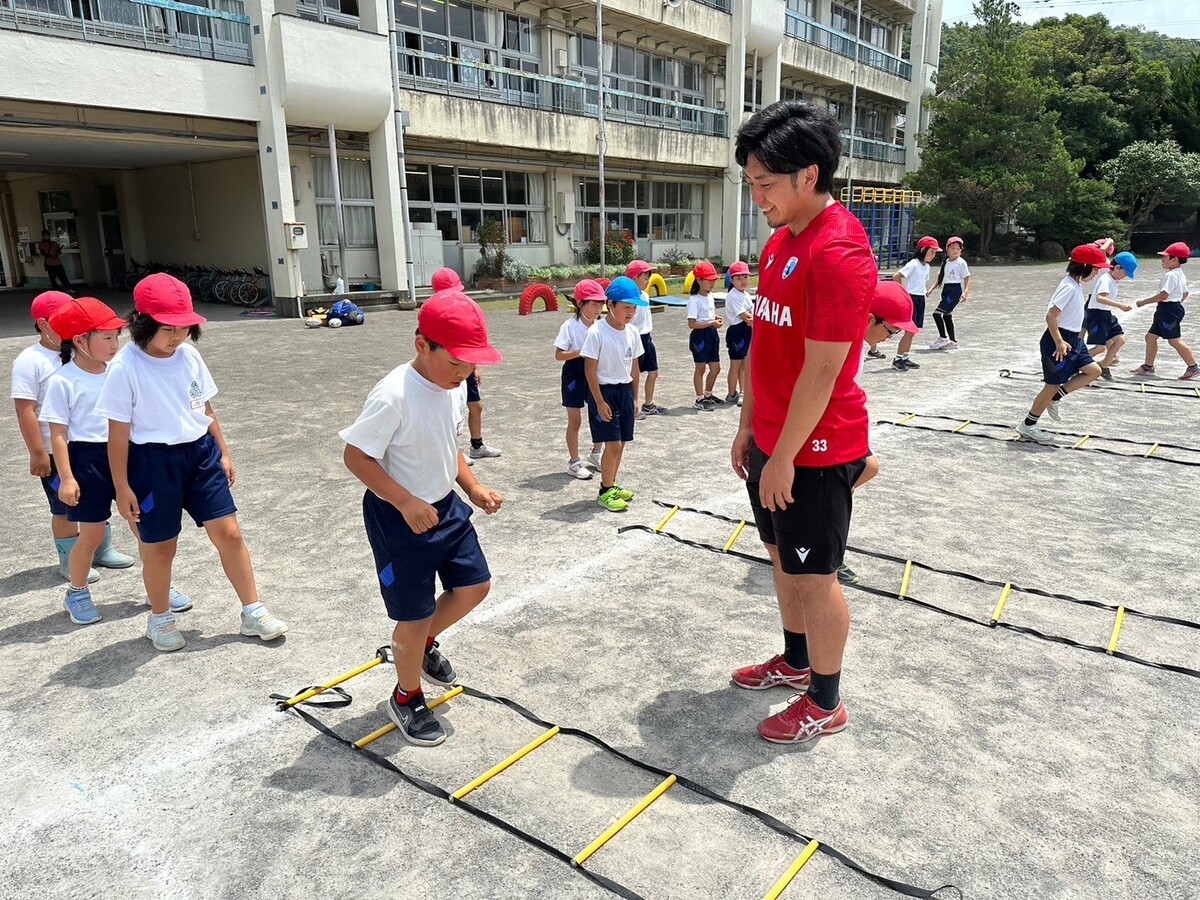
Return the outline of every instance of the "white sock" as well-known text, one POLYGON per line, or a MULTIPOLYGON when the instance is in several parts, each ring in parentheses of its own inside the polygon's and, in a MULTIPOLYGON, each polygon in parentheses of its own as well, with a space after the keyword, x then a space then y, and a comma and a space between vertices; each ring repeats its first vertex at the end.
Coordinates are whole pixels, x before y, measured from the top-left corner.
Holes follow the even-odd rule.
POLYGON ((257 601, 253 603, 242 607, 242 615, 255 615, 260 610, 264 609, 263 605, 261 601, 257 601))

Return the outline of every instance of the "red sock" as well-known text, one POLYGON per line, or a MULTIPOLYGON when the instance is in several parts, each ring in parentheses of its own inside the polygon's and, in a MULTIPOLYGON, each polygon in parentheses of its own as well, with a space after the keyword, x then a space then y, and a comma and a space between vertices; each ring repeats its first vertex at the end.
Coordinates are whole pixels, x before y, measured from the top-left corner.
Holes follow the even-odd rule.
POLYGON ((434 644, 435 640, 435 636, 428 636, 426 640, 426 649, 428 650, 434 644))
POLYGON ((394 696, 397 703, 402 705, 407 704, 422 696, 423 690, 419 687, 412 691, 406 692, 397 684, 394 692, 394 696))

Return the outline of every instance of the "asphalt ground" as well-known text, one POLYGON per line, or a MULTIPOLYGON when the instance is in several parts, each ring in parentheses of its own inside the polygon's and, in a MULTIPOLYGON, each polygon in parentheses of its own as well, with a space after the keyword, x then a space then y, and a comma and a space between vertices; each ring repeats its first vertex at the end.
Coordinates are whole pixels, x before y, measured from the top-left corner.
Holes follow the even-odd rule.
MULTIPOLYGON (((748 693, 730 685, 731 670, 779 652, 782 642, 768 567, 620 526, 654 526, 666 512, 653 499, 744 519, 750 507, 727 462, 737 411, 693 412, 684 310, 654 315, 662 371, 657 398, 672 414, 639 423, 620 478, 638 496, 621 516, 595 505, 595 484, 568 477, 553 340, 563 314, 490 311, 489 326, 506 360, 485 374, 485 438, 505 455, 476 464, 481 479, 507 496, 499 515, 474 517, 495 581, 488 600, 441 640, 465 684, 519 701, 546 721, 584 729, 638 759, 765 811, 882 875, 927 888, 953 883, 969 898, 1200 898, 1199 678, 959 619, 910 602, 850 589, 852 628, 842 683, 850 728, 807 749, 763 743, 754 726, 788 699, 787 691, 748 693)), ((597 898, 613 896, 538 848, 402 782, 398 776, 273 706, 270 693, 291 694, 370 659, 389 634, 360 514, 361 487, 343 467, 337 430, 354 419, 371 384, 411 355, 415 312, 370 313, 365 327, 312 331, 291 319, 213 321, 199 344, 222 392, 215 399, 239 474, 234 492, 264 599, 292 628, 271 646, 237 636, 237 602, 202 531, 185 527, 174 582, 197 602, 179 621, 189 644, 181 653, 157 654, 143 635, 146 614, 138 569, 105 573, 94 592, 104 620, 86 628, 68 622, 41 493, 10 414, 0 431, 5 526, 0 530, 0 876, 5 897, 310 897, 597 898)), ((928 353, 932 322, 913 352, 922 369, 903 373, 869 360, 862 376, 874 420, 894 422, 914 412, 937 416, 872 429, 882 474, 856 496, 851 544, 895 558, 1192 622, 1200 621, 1195 468, 1165 459, 1200 461, 1200 453, 1160 449, 1152 457, 1106 455, 1097 446, 1138 454, 1156 442, 1200 447, 1200 399, 1091 388, 1063 402, 1064 421, 1047 428, 1093 436, 1080 450, 978 438, 1012 431, 960 422, 1018 423, 1039 386, 1036 377, 999 378, 1001 368, 1035 372, 1046 301, 1062 274, 1060 266, 977 267, 971 301, 956 314, 961 350, 928 353)), ((677 784, 586 864, 645 898, 761 898, 804 846, 677 784)), ((470 795, 472 803, 572 856, 661 780, 576 737, 560 735, 470 795)), ((543 731, 503 706, 460 695, 438 709, 451 737, 438 749, 415 748, 391 733, 370 746, 404 771, 453 791, 543 731)), ((1001 620, 1089 645, 1108 645, 1114 612, 1013 590, 1001 620)), ((1194 628, 1127 615, 1118 651, 1147 660, 1200 670, 1200 636, 1194 628)), ((357 739, 381 726, 393 675, 382 665, 348 682, 349 707, 311 711, 341 735, 357 739)), ((907 596, 986 623, 1001 588, 915 568, 907 596)), ((782 896, 867 899, 899 896, 819 852, 782 896)), ((663 530, 694 541, 723 547, 733 525, 682 511, 663 530)), ((898 593, 905 564, 850 553, 865 586, 898 593)), ((1119 373, 1138 364, 1150 309, 1122 316, 1130 340, 1119 373)), ((1177 389, 1182 363, 1165 347, 1153 389, 1177 389)), ((1158 265, 1149 259, 1122 297, 1153 294, 1158 265)), ((34 336, 13 327, 0 340, 4 368, 34 336)), ((751 526, 734 549, 764 553, 751 526)), ((1200 318, 1190 312, 1184 335, 1200 345, 1200 318)), ((134 542, 118 521, 117 546, 130 551, 134 542)))

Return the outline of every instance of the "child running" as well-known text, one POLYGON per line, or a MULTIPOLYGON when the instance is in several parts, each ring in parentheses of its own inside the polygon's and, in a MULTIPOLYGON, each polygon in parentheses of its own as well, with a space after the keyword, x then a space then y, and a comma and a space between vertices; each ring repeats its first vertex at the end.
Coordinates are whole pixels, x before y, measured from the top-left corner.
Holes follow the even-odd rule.
MULTIPOLYGON (((931 236, 923 236, 918 242, 912 258, 893 276, 893 280, 903 285, 913 299, 913 313, 912 320, 919 328, 923 327, 926 298, 929 292, 928 283, 931 261, 941 249, 936 239, 931 236)), ((914 339, 914 334, 906 332, 900 340, 896 356, 893 360, 892 367, 900 371, 920 368, 920 364, 910 361, 909 352, 914 339)))
POLYGON ((445 290, 431 296, 418 311, 414 359, 392 370, 373 387, 356 422, 342 431, 345 466, 367 487, 362 503, 367 536, 373 553, 383 601, 393 625, 391 644, 398 681, 388 701, 388 714, 406 740, 419 745, 439 745, 447 734, 424 700, 421 678, 447 688, 457 680, 457 672, 439 649, 437 636, 476 607, 489 594, 491 575, 470 518, 472 511, 453 489, 456 483, 472 503, 489 515, 498 511, 504 499, 495 491, 481 486, 458 447, 465 416, 465 380, 477 365, 498 364, 502 355, 489 344, 485 318, 479 306, 461 291, 445 290), (443 593, 435 593, 435 576, 441 580, 443 593))
MULTIPOLYGON (((555 359, 562 362, 561 386, 562 406, 567 409, 566 442, 569 456, 568 473, 579 480, 592 479, 592 473, 581 458, 579 450, 579 433, 582 422, 582 409, 587 405, 588 383, 585 372, 585 364, 581 352, 589 330, 596 321, 605 302, 604 290, 596 280, 584 279, 576 285, 572 300, 576 313, 562 324, 555 342, 555 359)), ((602 445, 596 442, 588 459, 600 470, 602 445)))
POLYGON ((96 403, 96 414, 108 418, 108 455, 119 513, 137 530, 143 567, 143 579, 151 607, 146 636, 158 650, 166 652, 181 650, 186 643, 176 624, 175 614, 191 607, 191 600, 171 588, 171 574, 185 509, 218 550, 224 572, 242 603, 240 634, 268 641, 282 636, 289 627, 269 611, 259 598, 250 555, 242 536, 230 488, 235 480, 235 470, 211 401, 218 390, 202 357, 187 340, 198 341, 205 318, 195 313, 188 287, 167 273, 155 273, 141 280, 134 289, 135 312, 129 318, 131 341, 113 359, 96 403))
POLYGON ((639 331, 643 346, 643 354, 637 359, 633 383, 634 398, 637 411, 635 418, 640 421, 651 415, 668 415, 669 409, 654 403, 654 393, 659 371, 657 353, 652 337, 653 320, 649 304, 648 286, 655 268, 643 260, 633 260, 626 268, 625 275, 633 279, 647 305, 638 307, 632 325, 639 331), (641 374, 646 374, 644 401, 638 406, 640 379, 641 374))
POLYGON ((1151 376, 1155 374, 1155 362, 1158 351, 1158 339, 1163 337, 1185 362, 1186 368, 1178 380, 1192 380, 1200 376, 1200 368, 1190 347, 1181 338, 1181 324, 1185 314, 1184 303, 1189 295, 1187 280, 1180 268, 1191 256, 1191 250, 1185 242, 1175 242, 1159 253, 1165 273, 1160 283, 1160 291, 1155 295, 1136 302, 1138 307, 1157 303, 1152 324, 1146 336, 1146 349, 1145 362, 1132 371, 1134 375, 1151 376))
POLYGON ((88 583, 91 562, 103 543, 111 544, 110 516, 115 495, 107 452, 108 420, 94 409, 105 378, 107 365, 118 354, 120 330, 127 324, 110 307, 95 298, 83 297, 64 304, 50 316, 49 325, 60 338, 62 367, 50 378, 39 419, 50 428, 52 455, 57 461, 59 476, 58 496, 67 509, 67 519, 79 527, 79 535, 68 556, 69 580, 63 604, 73 624, 84 625, 100 621, 101 615, 94 605, 88 583))
POLYGON ((617 478, 626 442, 633 441, 635 417, 632 383, 634 360, 643 352, 641 337, 631 323, 638 307, 648 305, 633 279, 620 275, 612 281, 605 292, 608 302, 608 314, 589 329, 582 351, 589 390, 588 399, 589 421, 593 443, 604 443, 598 504, 611 512, 622 512, 635 495, 617 484, 617 478))
POLYGON ((1133 306, 1118 301, 1118 282, 1126 278, 1133 279, 1138 266, 1137 258, 1131 253, 1127 251, 1116 254, 1111 271, 1101 271, 1093 282, 1094 286, 1085 304, 1085 329, 1087 333, 1087 341, 1094 359, 1102 350, 1106 352, 1100 363, 1102 377, 1107 380, 1114 380, 1110 369, 1118 360, 1118 354, 1126 341, 1122 327, 1111 310, 1115 308, 1128 312, 1133 306))
POLYGON ((726 344, 730 359, 730 367, 728 375, 728 393, 724 401, 741 407, 743 400, 742 383, 746 359, 750 348, 753 319, 753 303, 746 292, 750 278, 749 266, 745 261, 737 260, 729 267, 727 274, 731 277, 732 285, 728 292, 725 306, 728 320, 732 323, 726 332, 726 344))
POLYGON ((687 309, 688 324, 690 329, 689 344, 695 366, 694 371, 695 409, 709 411, 725 401, 712 395, 720 370, 720 344, 718 332, 725 320, 716 314, 714 301, 711 292, 719 276, 711 262, 704 260, 697 264, 693 271, 693 281, 687 309))
POLYGON ((1059 401, 1068 394, 1087 386, 1100 377, 1100 365, 1094 362, 1081 335, 1084 321, 1084 285, 1095 277, 1096 272, 1111 267, 1103 251, 1093 244, 1079 245, 1072 250, 1065 276, 1052 296, 1046 317, 1047 329, 1041 338, 1040 345, 1045 386, 1036 397, 1028 414, 1016 430, 1020 436, 1041 443, 1052 443, 1053 436, 1038 425, 1039 417, 1048 410, 1052 419, 1060 421, 1059 401))
POLYGON ((939 338, 930 345, 932 350, 958 349, 953 318, 953 312, 960 303, 965 304, 969 298, 971 279, 970 271, 966 261, 962 256, 963 238, 956 236, 948 238, 946 249, 947 257, 943 260, 936 282, 930 292, 942 288, 941 299, 933 314, 934 321, 939 333, 939 338))

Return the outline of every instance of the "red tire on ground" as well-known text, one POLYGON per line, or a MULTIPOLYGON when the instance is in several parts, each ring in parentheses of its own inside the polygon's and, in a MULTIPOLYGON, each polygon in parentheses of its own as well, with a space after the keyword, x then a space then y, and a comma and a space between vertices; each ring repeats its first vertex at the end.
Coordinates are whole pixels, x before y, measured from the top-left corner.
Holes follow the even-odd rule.
POLYGON ((519 306, 519 315, 527 315, 532 313, 535 301, 539 299, 543 301, 546 311, 558 311, 558 297, 556 291, 549 285, 542 283, 535 283, 527 286, 521 295, 519 306))

